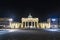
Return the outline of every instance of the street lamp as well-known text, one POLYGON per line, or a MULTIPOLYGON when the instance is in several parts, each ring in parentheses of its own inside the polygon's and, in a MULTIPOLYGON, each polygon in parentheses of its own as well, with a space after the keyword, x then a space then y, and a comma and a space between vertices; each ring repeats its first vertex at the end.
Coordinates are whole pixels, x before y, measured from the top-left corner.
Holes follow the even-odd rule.
POLYGON ((53 22, 57 20, 56 19, 52 19, 53 22))
POLYGON ((11 24, 13 20, 11 17, 9 20, 8 18, 9 22, 9 25, 11 28, 11 24))
POLYGON ((9 20, 11 22, 14 20, 12 18, 7 20, 9 20))
POLYGON ((52 18, 51 20, 52 24, 52 28, 55 28, 56 20, 56 18, 52 18))

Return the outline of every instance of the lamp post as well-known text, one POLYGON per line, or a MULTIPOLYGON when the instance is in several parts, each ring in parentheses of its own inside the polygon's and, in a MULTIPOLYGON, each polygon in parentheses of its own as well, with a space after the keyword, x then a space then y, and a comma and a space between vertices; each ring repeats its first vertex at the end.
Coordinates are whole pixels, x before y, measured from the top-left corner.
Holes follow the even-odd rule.
POLYGON ((9 20, 8 18, 9 22, 9 25, 11 28, 11 24, 13 20, 11 17, 9 20))
POLYGON ((14 20, 12 18, 8 20, 11 22, 14 20))
POLYGON ((56 28, 55 24, 56 20, 55 18, 52 18, 52 22, 53 24, 52 28, 56 28))

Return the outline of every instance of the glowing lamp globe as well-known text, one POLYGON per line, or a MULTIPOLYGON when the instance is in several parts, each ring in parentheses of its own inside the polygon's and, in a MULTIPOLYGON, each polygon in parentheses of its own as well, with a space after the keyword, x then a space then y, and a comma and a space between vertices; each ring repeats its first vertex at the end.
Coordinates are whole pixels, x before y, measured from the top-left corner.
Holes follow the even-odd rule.
POLYGON ((52 21, 56 21, 56 19, 52 19, 52 21))
POLYGON ((9 18, 9 21, 13 21, 12 17, 10 20, 9 18))

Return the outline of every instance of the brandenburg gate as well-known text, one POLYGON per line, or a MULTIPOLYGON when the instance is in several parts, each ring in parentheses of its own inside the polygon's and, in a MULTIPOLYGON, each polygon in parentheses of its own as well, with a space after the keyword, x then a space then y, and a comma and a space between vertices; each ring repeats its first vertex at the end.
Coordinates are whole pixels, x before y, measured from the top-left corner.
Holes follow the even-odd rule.
POLYGON ((30 15, 32 14, 29 14, 28 18, 23 18, 21 19, 22 23, 22 27, 25 28, 39 28, 38 23, 39 19, 38 21, 38 18, 34 18, 30 15))

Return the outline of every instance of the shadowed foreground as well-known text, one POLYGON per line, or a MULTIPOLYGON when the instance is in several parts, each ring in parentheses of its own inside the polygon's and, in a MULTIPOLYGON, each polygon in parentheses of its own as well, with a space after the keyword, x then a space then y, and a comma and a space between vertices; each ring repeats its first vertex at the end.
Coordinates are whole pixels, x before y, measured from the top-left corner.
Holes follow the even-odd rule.
POLYGON ((53 31, 49 32, 51 31, 38 30, 24 30, 20 31, 19 29, 19 31, 7 33, 1 36, 0 39, 3 40, 60 40, 60 32, 51 32, 53 31))

